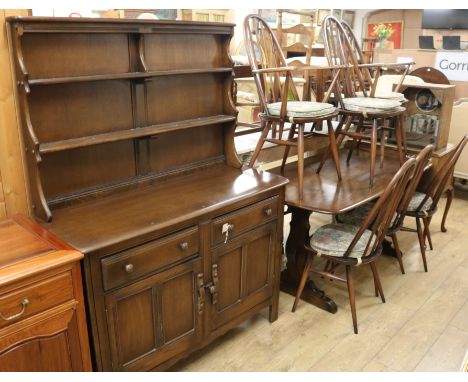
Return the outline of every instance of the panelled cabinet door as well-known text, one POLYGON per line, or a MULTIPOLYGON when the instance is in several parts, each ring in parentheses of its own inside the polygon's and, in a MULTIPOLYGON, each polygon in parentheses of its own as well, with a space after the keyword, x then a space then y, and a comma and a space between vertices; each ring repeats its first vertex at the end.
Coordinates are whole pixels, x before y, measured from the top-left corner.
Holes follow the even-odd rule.
POLYGON ((132 371, 148 370, 177 354, 187 350, 197 344, 201 337, 200 332, 204 310, 204 297, 202 267, 201 258, 197 258, 106 295, 106 307, 110 346, 113 370, 132 371))
POLYGON ((273 286, 274 259, 277 248, 276 221, 248 232, 232 240, 212 248, 212 277, 215 287, 211 295, 211 322, 213 330, 235 318, 244 312, 272 296, 273 286))
POLYGON ((54 313, 50 314, 46 313, 32 318, 26 321, 11 325, 0 332, 0 372, 58 372, 83 371, 83 368, 76 315, 76 311, 72 306, 61 310, 55 309, 54 313))

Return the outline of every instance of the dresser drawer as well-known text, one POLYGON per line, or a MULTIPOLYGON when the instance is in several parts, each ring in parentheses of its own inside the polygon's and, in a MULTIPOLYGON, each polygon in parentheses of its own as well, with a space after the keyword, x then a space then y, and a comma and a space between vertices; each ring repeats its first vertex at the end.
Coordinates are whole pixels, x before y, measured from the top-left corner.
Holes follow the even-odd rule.
POLYGON ((72 300, 74 296, 71 273, 66 272, 36 283, 30 284, 8 293, 0 295, 0 328, 53 307, 65 302, 72 300))
POLYGON ((228 240, 231 238, 243 233, 277 217, 278 211, 278 195, 241 209, 229 214, 221 216, 215 219, 212 224, 212 244, 215 245, 224 242, 226 239, 226 228, 228 231, 228 240))
POLYGON ((101 260, 104 290, 108 290, 114 288, 171 264, 198 253, 199 249, 199 242, 198 227, 193 227, 165 237, 116 254, 112 255, 101 260))

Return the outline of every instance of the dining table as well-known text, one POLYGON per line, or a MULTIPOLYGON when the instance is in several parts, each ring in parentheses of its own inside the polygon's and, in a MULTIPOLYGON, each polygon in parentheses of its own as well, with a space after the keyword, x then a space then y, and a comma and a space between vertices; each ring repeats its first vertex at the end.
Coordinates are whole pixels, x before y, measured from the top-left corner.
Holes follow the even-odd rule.
MULTIPOLYGON (((281 276, 281 290, 291 295, 295 295, 305 265, 306 253, 304 246, 310 239, 310 218, 312 213, 328 214, 333 216, 353 209, 379 197, 400 167, 400 163, 397 153, 392 150, 386 150, 385 159, 382 167, 376 165, 373 186, 369 187, 369 169, 370 157, 368 151, 360 150, 354 153, 350 161, 346 162, 347 150, 343 149, 340 152, 340 162, 342 179, 338 180, 334 165, 331 159, 327 161, 319 174, 315 173, 320 159, 306 161, 304 173, 303 198, 299 200, 296 162, 288 164, 281 173, 280 169, 273 170, 289 179, 289 183, 286 187, 285 203, 287 207, 287 213, 291 213, 290 232, 286 241, 285 249, 287 260, 287 264, 281 276)), ((337 313, 337 304, 324 291, 320 290, 310 276, 304 289, 301 299, 331 313, 337 313)), ((390 252, 394 249, 387 245, 384 249, 390 252)))

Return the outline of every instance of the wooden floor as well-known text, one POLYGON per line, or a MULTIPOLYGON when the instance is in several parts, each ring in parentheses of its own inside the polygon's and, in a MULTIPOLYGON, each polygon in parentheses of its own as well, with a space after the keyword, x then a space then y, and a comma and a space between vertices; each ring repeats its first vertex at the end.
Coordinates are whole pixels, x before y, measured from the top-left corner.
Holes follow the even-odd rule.
MULTIPOLYGON (((468 347, 468 192, 457 191, 449 216, 446 234, 440 231, 441 210, 434 218, 432 226, 434 250, 427 252, 429 272, 424 273, 416 235, 405 231, 399 234, 401 248, 405 255, 404 260, 407 275, 401 275, 396 260, 382 255, 377 263, 381 276, 387 303, 383 304, 375 297, 370 269, 359 266, 354 274, 359 332, 356 336, 353 331, 346 284, 317 280, 317 284, 338 304, 338 311, 334 316, 301 301, 295 314, 290 312, 294 298, 284 293, 280 294, 280 312, 278 320, 272 324, 267 321, 267 312, 253 318, 175 366, 172 371, 458 371, 468 347)), ((329 217, 322 215, 311 215, 312 231, 322 224, 329 222, 329 217)), ((285 238, 288 232, 289 218, 285 218, 285 238)), ((441 200, 440 206, 444 206, 446 200, 441 200)))

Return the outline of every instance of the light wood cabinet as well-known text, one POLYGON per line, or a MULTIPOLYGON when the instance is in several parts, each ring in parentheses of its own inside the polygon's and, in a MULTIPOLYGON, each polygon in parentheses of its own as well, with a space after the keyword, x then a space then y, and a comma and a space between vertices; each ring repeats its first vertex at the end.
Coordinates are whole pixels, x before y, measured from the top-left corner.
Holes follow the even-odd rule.
POLYGON ((58 240, 45 230, 20 216, 16 216, 11 220, 0 222, 0 371, 20 372, 25 371, 46 371, 50 372, 69 371, 91 371, 91 365, 82 291, 79 260, 84 256, 58 240))

